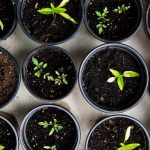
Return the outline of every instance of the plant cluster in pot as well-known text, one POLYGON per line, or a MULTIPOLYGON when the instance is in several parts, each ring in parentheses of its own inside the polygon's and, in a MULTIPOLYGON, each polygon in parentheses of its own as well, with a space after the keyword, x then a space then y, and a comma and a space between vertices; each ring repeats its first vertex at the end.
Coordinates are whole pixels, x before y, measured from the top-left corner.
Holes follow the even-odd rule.
POLYGON ((143 97, 147 89, 149 79, 147 66, 142 58, 135 50, 130 47, 126 45, 114 43, 109 43, 111 44, 106 44, 98 47, 91 51, 86 57, 82 63, 79 74, 79 83, 81 91, 86 100, 94 107, 99 110, 107 112, 119 112, 124 111, 132 107, 140 101, 143 97))
POLYGON ((106 42, 119 41, 123 41, 129 38, 130 37, 138 30, 142 20, 143 12, 143 8, 142 1, 140 0, 124 0, 126 1, 120 0, 87 0, 85 5, 84 20, 87 28, 94 37, 95 37, 99 40, 106 42))
POLYGON ((49 102, 55 101, 64 97, 68 95, 72 90, 75 84, 76 80, 76 69, 74 61, 70 55, 64 50, 58 47, 52 46, 47 46, 49 45, 45 46, 42 46, 29 53, 24 62, 23 67, 23 79, 25 84, 27 88, 32 94, 40 99, 46 100, 49 102))
POLYGON ((14 0, 0 0, 0 41, 3 40, 4 40, 12 34, 12 33, 15 29, 17 23, 16 10, 16 5, 14 0))
POLYGON ((6 105, 12 100, 13 100, 17 93, 19 88, 20 82, 20 72, 19 67, 15 59, 9 52, 4 49, 0 47, 0 108, 5 106, 6 105))
POLYGON ((17 133, 15 129, 11 123, 5 118, 1 116, 0 117, 0 150, 19 150, 19 142, 17 133))
POLYGON ((137 120, 131 117, 122 115, 117 115, 115 116, 110 116, 103 119, 96 124, 91 130, 88 135, 86 142, 86 146, 85 150, 149 150, 150 148, 150 140, 148 132, 144 126, 137 120))
POLYGON ((76 120, 72 114, 65 109, 59 106, 53 105, 44 105, 36 108, 29 112, 24 119, 21 126, 20 135, 21 142, 24 149, 29 150, 48 150, 46 149, 53 150, 77 150, 79 145, 80 139, 80 131, 79 126, 76 120))
POLYGON ((83 9, 82 0, 43 0, 45 1, 38 0, 34 0, 30 1, 26 0, 19 0, 18 11, 18 16, 19 22, 23 30, 30 38, 39 43, 43 43, 52 44, 50 45, 61 43, 66 41, 70 39, 77 31, 80 27, 83 19, 82 20, 83 9))

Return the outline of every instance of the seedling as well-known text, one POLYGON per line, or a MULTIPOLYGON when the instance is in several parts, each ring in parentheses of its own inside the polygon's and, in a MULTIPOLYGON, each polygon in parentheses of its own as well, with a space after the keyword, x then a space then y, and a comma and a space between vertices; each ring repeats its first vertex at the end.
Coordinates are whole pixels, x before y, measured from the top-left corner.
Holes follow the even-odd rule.
POLYGON ((55 81, 54 77, 51 75, 49 74, 51 73, 46 73, 43 78, 48 80, 49 81, 55 81))
POLYGON ((121 5, 123 6, 117 6, 119 7, 113 10, 115 13, 121 14, 129 10, 131 8, 130 4, 129 6, 125 6, 125 4, 121 5))
POLYGON ((124 141, 125 142, 121 143, 120 144, 121 147, 116 150, 132 150, 140 146, 140 144, 138 143, 126 144, 126 143, 129 139, 131 134, 131 130, 135 127, 132 126, 129 126, 126 131, 124 141))
POLYGON ((66 78, 67 76, 67 75, 63 73, 61 74, 57 71, 55 71, 55 72, 57 76, 57 78, 55 80, 55 84, 60 86, 62 84, 66 84, 67 86, 68 82, 66 78))
POLYGON ((35 66, 34 68, 35 74, 34 75, 39 78, 40 77, 43 70, 44 69, 47 67, 47 63, 44 64, 43 62, 39 62, 36 58, 32 57, 32 61, 35 66))
POLYGON ((40 122, 37 124, 43 127, 44 128, 48 128, 46 127, 51 126, 51 129, 49 133, 49 136, 53 135, 55 132, 58 132, 63 129, 63 127, 60 123, 59 125, 58 122, 56 119, 53 119, 53 121, 47 122, 48 121, 40 122))
POLYGON ((116 79, 117 81, 117 83, 120 90, 123 91, 124 87, 124 79, 122 78, 126 77, 124 78, 133 77, 138 77, 141 75, 139 73, 132 71, 126 71, 122 73, 124 74, 122 74, 118 71, 113 69, 109 69, 110 71, 114 76, 115 77, 111 77, 106 81, 109 83, 113 83, 116 79))
POLYGON ((40 13, 46 15, 53 15, 57 14, 61 15, 61 16, 75 24, 77 24, 77 23, 70 15, 66 13, 67 9, 63 7, 66 6, 69 2, 69 0, 64 0, 56 7, 52 4, 54 3, 50 3, 50 8, 43 8, 39 10, 36 10, 40 13))
POLYGON ((2 150, 6 148, 4 146, 0 144, 0 150, 2 150))
POLYGON ((107 7, 104 8, 102 13, 98 11, 95 11, 96 14, 98 18, 96 19, 100 22, 96 25, 96 29, 97 27, 100 35, 101 34, 104 33, 104 29, 106 29, 109 24, 110 19, 107 18, 107 16, 109 12, 107 7))
POLYGON ((3 32, 4 28, 4 25, 1 19, 0 22, 0 28, 3 32))
POLYGON ((52 150, 57 150, 57 149, 56 145, 52 146, 45 146, 42 148, 52 150))

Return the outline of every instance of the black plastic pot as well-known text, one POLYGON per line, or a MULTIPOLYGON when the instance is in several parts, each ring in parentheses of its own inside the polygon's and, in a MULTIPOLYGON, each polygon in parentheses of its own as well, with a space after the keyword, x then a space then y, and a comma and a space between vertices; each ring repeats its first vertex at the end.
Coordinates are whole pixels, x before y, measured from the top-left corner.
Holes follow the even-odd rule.
MULTIPOLYGON (((88 150, 89 140, 92 134, 97 127, 107 121, 113 119, 118 119, 116 118, 121 119, 126 119, 130 120, 136 124, 142 129, 144 134, 145 134, 145 140, 144 142, 148 145, 148 149, 144 149, 147 150, 149 150, 150 148, 150 139, 149 134, 147 130, 143 125, 141 122, 134 118, 124 115, 112 115, 114 116, 109 116, 101 120, 93 126, 89 133, 87 137, 85 146, 85 150, 88 150)), ((111 136, 108 137, 112 138, 111 136)), ((120 127, 121 129, 123 128, 121 127, 120 127)), ((119 141, 117 142, 119 143, 119 141)), ((117 145, 119 146, 121 145, 117 145)))
POLYGON ((13 19, 14 21, 11 28, 9 30, 3 37, 0 37, 0 41, 5 40, 13 33, 16 28, 17 22, 17 12, 16 1, 14 0, 9 0, 11 1, 14 12, 14 18, 13 19))
POLYGON ((105 44, 97 47, 92 50, 85 58, 82 63, 80 67, 79 76, 79 83, 80 89, 84 97, 89 104, 100 111, 115 113, 116 112, 122 112, 127 111, 127 110, 132 108, 142 100, 146 92, 148 87, 149 79, 148 69, 143 59, 139 53, 132 48, 126 45, 117 43, 108 43, 110 44, 105 44), (110 48, 116 48, 117 50, 117 47, 122 49, 120 49, 120 50, 125 53, 129 55, 133 58, 134 58, 137 63, 139 66, 142 73, 143 79, 142 78, 141 88, 135 97, 129 101, 129 99, 128 99, 126 104, 121 106, 120 108, 116 108, 116 109, 108 107, 101 106, 95 103, 94 101, 95 100, 90 98, 83 87, 83 82, 82 77, 83 79, 83 73, 86 67, 86 65, 92 56, 98 52, 103 52, 105 49, 110 48))
MULTIPOLYGON (((14 133, 16 140, 15 138, 16 142, 16 146, 15 150, 19 150, 19 140, 18 135, 16 130, 9 120, 4 117, 0 115, 0 120, 4 120, 3 121, 7 123, 5 124, 8 124, 14 133)), ((1 138, 3 138, 2 136, 1 138)), ((1 142, 1 144, 2 144, 2 143, 1 142)))
POLYGON ((26 57, 23 64, 22 69, 22 77, 25 85, 28 90, 32 95, 41 100, 43 100, 47 102, 55 102, 60 100, 68 96, 72 91, 75 85, 77 78, 76 80, 77 76, 77 71, 75 63, 72 56, 65 50, 59 47, 55 46, 44 45, 44 46, 39 47, 30 52, 26 57), (31 58, 33 56, 40 51, 40 52, 43 51, 43 48, 46 49, 50 50, 48 51, 57 49, 67 56, 66 59, 69 59, 71 61, 75 71, 75 78, 74 85, 71 87, 69 92, 65 95, 59 98, 51 98, 53 99, 44 98, 39 95, 38 95, 31 89, 29 84, 28 83, 26 75, 27 76, 26 70, 27 72, 27 66, 29 62, 29 61, 31 58))
POLYGON ((115 42, 122 42, 127 40, 136 34, 139 29, 141 24, 142 24, 143 16, 143 4, 141 0, 133 0, 135 1, 137 5, 138 13, 139 13, 138 16, 137 22, 135 22, 135 27, 134 25, 133 31, 132 31, 127 35, 117 40, 110 40, 106 38, 102 38, 102 37, 97 35, 91 28, 88 23, 87 16, 88 11, 87 13, 88 6, 90 5, 91 0, 87 0, 85 3, 84 16, 84 22, 88 30, 91 34, 92 35, 97 39, 101 41, 106 43, 115 42))
POLYGON ((23 149, 24 150, 32 150, 32 149, 29 144, 27 140, 26 133, 26 127, 29 120, 36 112, 44 108, 52 108, 63 111, 64 112, 72 119, 76 126, 77 136, 76 143, 73 145, 71 150, 77 150, 80 143, 80 136, 81 136, 79 124, 78 123, 74 116, 67 110, 65 108, 55 105, 43 105, 41 106, 40 106, 30 111, 25 117, 22 122, 20 129, 20 139, 23 149))
POLYGON ((146 27, 149 34, 150 34, 150 4, 149 4, 147 9, 146 18, 146 27))
POLYGON ((9 52, 1 47, 0 48, 0 52, 4 53, 12 62, 15 67, 16 71, 16 76, 17 74, 16 78, 17 82, 16 80, 16 85, 14 90, 12 94, 10 95, 8 99, 3 102, 0 106, 0 108, 5 107, 7 105, 14 99, 18 92, 20 85, 20 70, 16 60, 15 59, 9 52))
POLYGON ((26 35, 32 40, 40 44, 56 45, 59 44, 64 43, 73 38, 79 30, 82 24, 83 20, 83 1, 81 0, 79 0, 80 2, 82 14, 80 24, 79 22, 78 27, 74 33, 65 39, 61 40, 62 41, 52 42, 44 42, 37 39, 30 35, 30 34, 25 28, 23 24, 23 16, 22 18, 23 14, 22 16, 23 12, 22 13, 23 9, 23 5, 24 1, 23 3, 24 0, 18 0, 18 6, 17 10, 18 20, 21 27, 21 28, 26 35))

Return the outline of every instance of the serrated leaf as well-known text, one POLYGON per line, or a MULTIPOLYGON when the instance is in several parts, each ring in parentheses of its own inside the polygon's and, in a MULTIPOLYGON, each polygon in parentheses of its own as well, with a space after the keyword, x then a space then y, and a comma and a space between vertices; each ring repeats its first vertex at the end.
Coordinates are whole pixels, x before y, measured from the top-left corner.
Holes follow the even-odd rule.
POLYGON ((125 71, 123 74, 124 77, 139 77, 141 75, 139 73, 132 71, 125 71))
POLYGON ((47 15, 53 14, 53 10, 50 8, 44 8, 36 11, 38 11, 38 12, 42 14, 47 15))

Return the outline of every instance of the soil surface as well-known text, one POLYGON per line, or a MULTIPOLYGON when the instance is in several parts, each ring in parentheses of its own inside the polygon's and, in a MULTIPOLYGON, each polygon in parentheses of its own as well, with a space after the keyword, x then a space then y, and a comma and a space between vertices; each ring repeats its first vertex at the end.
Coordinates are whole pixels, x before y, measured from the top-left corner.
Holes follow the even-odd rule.
POLYGON ((125 0, 127 1, 119 0, 90 0, 89 7, 88 5, 87 12, 87 20, 88 24, 91 29, 97 36, 107 40, 121 40, 129 36, 137 29, 139 22, 139 17, 141 12, 138 11, 138 5, 137 0, 125 0), (96 27, 96 25, 100 22, 96 19, 98 18, 96 14, 95 15, 95 11, 100 11, 102 14, 104 7, 107 7, 109 12, 108 16, 106 18, 110 19, 109 25, 107 27, 102 34, 99 34, 98 30, 96 27), (123 6, 121 5, 125 4, 125 6, 131 6, 130 9, 125 12, 121 14, 119 14, 112 11, 118 7, 119 6, 123 6))
POLYGON ((102 51, 99 51, 89 58, 88 63, 86 63, 85 68, 83 71, 82 79, 83 85, 83 89, 85 93, 92 103, 97 106, 108 110, 118 110, 126 108, 134 104, 138 99, 140 95, 143 91, 143 83, 144 77, 143 72, 140 68, 141 66, 137 63, 137 59, 125 52, 118 48, 107 48, 102 51), (135 71, 139 73, 141 77, 129 78, 124 78, 124 90, 122 91, 120 90, 116 81, 112 83, 108 83, 107 80, 111 77, 113 77, 112 73, 108 69, 113 69, 118 70, 121 74, 125 71, 135 71))
POLYGON ((14 132, 10 125, 5 121, 1 119, 0 120, 0 144, 4 146, 5 148, 5 150, 15 150, 16 148, 16 137, 14 132))
POLYGON ((4 24, 4 28, 3 32, 0 28, 0 38, 4 37, 11 29, 13 25, 14 21, 14 14, 15 16, 14 11, 13 5, 11 1, 12 0, 0 0, 0 19, 3 23, 4 24))
POLYGON ((116 118, 114 119, 110 119, 104 122, 97 127, 91 135, 89 141, 88 146, 88 150, 116 150, 120 147, 120 143, 123 143, 124 141, 126 131, 129 126, 133 126, 134 127, 131 131, 131 134, 129 139, 126 144, 138 143, 141 145, 134 150, 149 150, 147 140, 148 140, 142 128, 136 123, 131 120, 124 118, 116 118))
POLYGON ((27 84, 27 85, 34 94, 44 99, 51 100, 53 100, 58 99, 63 97, 69 93, 73 87, 75 83, 76 77, 76 70, 72 60, 63 52, 58 48, 52 48, 48 49, 48 48, 41 47, 39 50, 34 56, 39 62, 43 62, 48 64, 47 68, 43 70, 43 71, 40 78, 39 78, 34 75, 35 73, 34 69, 35 65, 32 63, 32 59, 33 55, 29 60, 28 63, 25 69, 25 77, 27 84), (61 75, 62 73, 67 74, 67 76, 66 80, 68 81, 68 84, 66 84, 56 85, 55 82, 43 79, 44 73, 45 75, 48 71, 54 78, 57 78, 57 76, 55 72, 57 70, 61 75))
POLYGON ((53 3, 55 7, 59 5, 60 4, 62 0, 43 0, 45 1, 37 0, 33 0, 31 1, 27 0, 23 0, 22 9, 23 10, 22 15, 22 19, 23 25, 26 31, 34 38, 40 41, 45 42, 58 42, 63 40, 67 38, 73 34, 77 29, 80 23, 82 14, 80 1, 78 0, 71 0, 65 7, 67 10, 66 14, 67 13, 68 14, 78 22, 78 24, 74 24, 61 16, 57 14, 58 15, 46 15, 40 14, 40 13, 36 11, 39 10, 43 8, 50 7, 50 3, 53 3))
POLYGON ((12 96, 12 95, 16 89, 16 82, 17 82, 16 78, 17 74, 16 73, 16 69, 13 63, 12 62, 4 53, 0 52, 0 105, 2 105, 6 103, 12 96))
POLYGON ((30 146, 33 150, 44 150, 43 146, 51 146, 55 145, 57 148, 57 150, 74 150, 74 147, 76 143, 77 137, 77 131, 75 123, 69 115, 63 111, 57 108, 43 108, 38 111, 30 118, 28 124, 27 122, 26 132, 27 140, 30 146), (58 123, 62 125, 63 127, 64 128, 57 133, 56 131, 53 135, 49 136, 49 133, 51 129, 51 126, 44 128, 43 127, 38 125, 39 122, 49 121, 53 121, 53 119, 57 119, 58 123))

